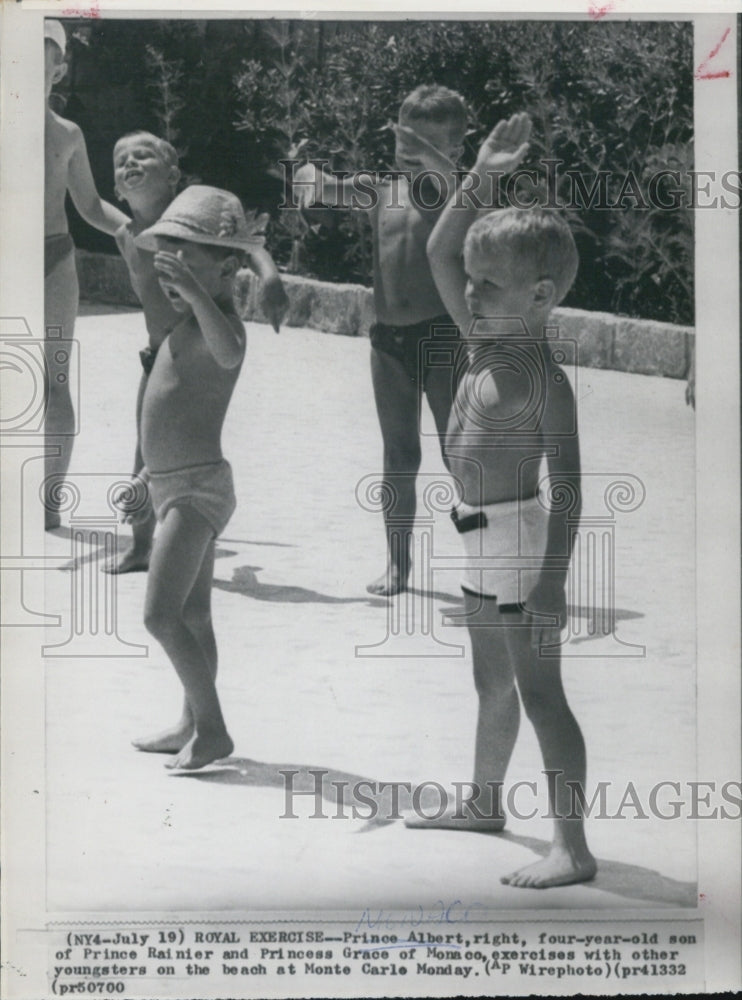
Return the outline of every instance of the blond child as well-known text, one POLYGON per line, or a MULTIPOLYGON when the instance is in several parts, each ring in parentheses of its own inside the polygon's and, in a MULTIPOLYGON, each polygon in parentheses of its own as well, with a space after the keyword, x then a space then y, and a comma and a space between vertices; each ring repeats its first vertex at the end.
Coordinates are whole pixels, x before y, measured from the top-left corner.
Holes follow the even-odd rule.
MULTIPOLYGON (((120 200, 126 202, 133 216, 116 233, 117 245, 127 265, 132 285, 143 307, 149 344, 139 353, 143 370, 138 391, 136 407, 137 441, 133 472, 139 474, 143 465, 139 438, 142 402, 148 379, 161 344, 182 317, 161 286, 154 254, 136 245, 136 237, 156 222, 174 199, 180 178, 177 152, 169 142, 148 132, 140 130, 129 133, 118 140, 114 148, 113 161, 116 194, 120 200)), ((288 300, 275 264, 265 247, 256 243, 245 250, 245 260, 261 279, 261 303, 276 332, 288 309, 288 300)), ((148 568, 156 520, 151 508, 132 523, 132 545, 125 552, 112 558, 103 568, 110 573, 142 572, 148 568)))
MULTIPOLYGON (((552 211, 505 209, 480 217, 470 201, 449 202, 427 244, 432 270, 442 298, 464 335, 468 362, 457 391, 446 441, 450 467, 463 493, 453 515, 464 544, 468 564, 462 582, 479 704, 472 799, 434 821, 410 816, 407 825, 498 830, 504 826, 500 795, 519 727, 520 701, 535 728, 549 781, 550 815, 555 816, 553 841, 548 856, 501 879, 511 886, 538 888, 590 880, 597 865, 587 846, 577 790, 585 791, 586 761, 583 737, 568 704, 562 684, 559 639, 567 614, 565 588, 573 541, 572 526, 580 511, 580 462, 575 400, 565 373, 554 363, 543 331, 550 313, 572 285, 578 266, 577 251, 568 225, 552 211), (553 494, 571 497, 571 502, 549 510, 539 472, 545 459, 553 494)), ((489 175, 512 171, 526 151, 531 122, 523 114, 497 125, 482 147, 466 186, 485 187, 489 175)))

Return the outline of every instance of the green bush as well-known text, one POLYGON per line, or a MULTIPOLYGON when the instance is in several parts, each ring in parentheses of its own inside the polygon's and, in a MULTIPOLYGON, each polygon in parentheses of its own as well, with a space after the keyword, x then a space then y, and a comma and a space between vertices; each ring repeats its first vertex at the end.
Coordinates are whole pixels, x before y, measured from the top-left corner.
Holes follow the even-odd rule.
POLYGON ((678 169, 687 183, 692 163, 692 24, 683 22, 411 21, 104 21, 79 26, 66 112, 83 126, 103 193, 110 191, 110 153, 116 137, 134 126, 170 134, 182 154, 185 173, 233 190, 249 205, 272 211, 271 248, 285 268, 328 279, 370 282, 371 252, 367 222, 357 213, 340 213, 331 231, 312 229, 294 211, 278 210, 284 187, 278 159, 325 156, 336 170, 378 169, 392 165, 393 136, 387 126, 405 95, 420 83, 438 82, 459 90, 472 111, 464 165, 471 163, 481 141, 499 118, 526 110, 535 122, 532 146, 524 167, 535 170, 545 190, 548 160, 556 167, 558 196, 568 200, 574 184, 567 172, 581 176, 587 189, 602 175, 608 207, 587 204, 567 211, 580 249, 581 268, 566 304, 684 323, 693 323, 693 215, 687 208, 665 209, 641 201, 651 177, 660 169, 678 169))

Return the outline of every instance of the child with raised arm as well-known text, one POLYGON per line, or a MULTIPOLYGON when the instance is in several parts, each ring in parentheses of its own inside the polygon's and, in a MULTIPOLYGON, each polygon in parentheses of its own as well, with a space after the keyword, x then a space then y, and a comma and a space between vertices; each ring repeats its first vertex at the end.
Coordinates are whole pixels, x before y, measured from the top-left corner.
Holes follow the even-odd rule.
MULTIPOLYGON (((450 467, 463 494, 452 515, 464 542, 468 565, 462 582, 479 704, 474 771, 474 797, 436 822, 410 817, 407 825, 499 830, 504 824, 499 796, 519 727, 519 698, 536 731, 549 784, 550 814, 556 817, 553 842, 548 856, 501 880, 513 886, 540 888, 591 879, 597 867, 585 841, 583 820, 573 790, 584 791, 586 768, 584 740, 563 691, 558 642, 567 615, 565 588, 573 541, 569 530, 580 510, 580 466, 575 399, 565 374, 553 361, 543 332, 551 310, 564 296, 574 280, 579 259, 568 225, 552 211, 507 209, 476 218, 478 212, 464 199, 447 205, 428 243, 431 268, 444 303, 462 331, 468 356, 452 411, 446 443, 450 467), (548 510, 539 470, 546 458, 551 495, 572 500, 548 510)), ((526 150, 531 125, 526 115, 518 115, 499 123, 483 145, 470 177, 461 187, 487 187, 488 172, 510 172, 526 150)))
POLYGON ((462 152, 467 122, 466 106, 460 94, 439 85, 422 85, 403 100, 395 130, 395 162, 403 176, 370 184, 365 177, 365 192, 375 195, 364 200, 352 177, 341 182, 308 164, 294 173, 295 197, 302 208, 311 209, 320 193, 322 205, 367 208, 372 228, 375 322, 370 331, 372 381, 383 443, 384 493, 393 500, 384 510, 388 568, 367 588, 370 593, 388 596, 406 589, 411 568, 411 546, 416 504, 415 478, 421 462, 419 419, 423 392, 431 408, 442 450, 454 389, 450 372, 428 363, 420 343, 433 337, 434 329, 448 330, 448 338, 458 336, 433 281, 426 253, 426 243, 441 209, 426 207, 436 203, 434 172, 442 176, 449 190, 455 183, 455 164, 462 152))
POLYGON ((133 743, 139 750, 176 754, 172 767, 197 769, 232 753, 233 743, 226 728, 215 685, 217 653, 210 608, 215 541, 231 517, 235 504, 231 467, 221 454, 221 429, 245 353, 245 331, 233 305, 232 286, 243 255, 262 243, 262 237, 250 230, 238 198, 226 191, 194 184, 176 197, 158 221, 135 238, 137 247, 154 254, 153 264, 163 289, 179 319, 160 344, 143 396, 140 431, 141 454, 146 466, 142 471, 160 527, 151 556, 145 603, 145 626, 165 649, 183 685, 185 696, 180 718, 172 728, 133 743))
POLYGON ((63 492, 60 488, 69 469, 75 430, 75 419, 69 384, 69 350, 64 350, 63 341, 72 339, 79 301, 79 288, 72 240, 65 209, 65 199, 68 191, 78 212, 87 223, 112 236, 128 217, 98 195, 89 162, 84 137, 78 126, 56 114, 48 104, 52 89, 65 75, 66 34, 62 25, 58 20, 46 19, 44 23, 45 93, 45 282, 44 291, 46 383, 45 433, 46 441, 44 499, 46 531, 59 527, 61 520, 59 511, 63 492))
MULTIPOLYGON (((116 195, 128 204, 133 216, 116 234, 117 245, 127 265, 132 285, 143 307, 149 345, 139 352, 143 370, 138 391, 136 407, 137 442, 133 474, 139 474, 143 465, 139 438, 142 399, 160 345, 182 317, 161 285, 153 253, 136 246, 136 237, 158 220, 175 196, 180 177, 177 152, 169 142, 146 131, 135 131, 120 138, 114 147, 113 160, 116 195)), ((256 243, 244 253, 248 264, 261 278, 261 305, 277 331, 288 307, 288 300, 275 264, 265 247, 256 243)), ((104 567, 107 572, 118 573, 147 570, 156 521, 153 511, 149 507, 132 525, 132 545, 127 551, 112 558, 104 567)))

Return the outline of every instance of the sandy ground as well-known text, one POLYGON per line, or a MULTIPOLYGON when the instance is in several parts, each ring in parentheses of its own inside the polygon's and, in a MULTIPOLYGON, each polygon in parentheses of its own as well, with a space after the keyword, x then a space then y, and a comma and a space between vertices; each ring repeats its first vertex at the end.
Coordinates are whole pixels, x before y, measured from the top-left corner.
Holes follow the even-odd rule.
MULTIPOLYGON (((72 568, 46 573, 46 610, 62 616, 60 626, 47 629, 47 761, 47 904, 52 911, 137 911, 403 908, 459 899, 495 911, 529 908, 627 909, 692 905, 695 900, 695 826, 623 810, 624 819, 589 819, 587 836, 601 868, 593 884, 540 892, 502 887, 498 877, 544 853, 552 830, 548 818, 514 819, 503 836, 408 830, 399 822, 340 818, 329 784, 323 819, 311 819, 313 798, 295 800, 296 819, 284 818, 286 795, 280 769, 298 769, 297 787, 312 788, 308 768, 327 769, 327 781, 464 781, 471 776, 476 705, 465 629, 453 627, 442 609, 461 609, 456 565, 460 543, 444 512, 420 524, 431 545, 434 571, 418 593, 390 601, 368 597, 364 586, 383 569, 382 519, 356 500, 356 484, 381 468, 381 447, 368 370, 368 342, 293 328, 276 335, 264 326, 248 326, 248 356, 225 427, 224 450, 234 468, 239 508, 218 545, 213 600, 220 659, 219 691, 236 748, 234 757, 201 774, 170 775, 161 756, 136 753, 128 741, 175 721, 181 696, 173 669, 141 625, 145 575, 105 578, 99 571, 101 531, 112 528, 105 496, 109 485, 129 472, 134 446, 134 404, 144 327, 139 313, 86 308, 77 325, 82 390, 71 474, 83 497, 58 533, 47 536, 47 554, 72 568)), ((614 815, 630 781, 644 802, 656 781, 691 781, 695 771, 693 420, 681 382, 579 368, 576 375, 586 499, 584 516, 606 520, 605 489, 616 477, 637 476, 647 493, 639 509, 615 515, 615 635, 589 635, 583 611, 565 650, 565 685, 588 746, 589 782, 609 781, 609 812, 614 815)), ((544 783, 535 736, 524 720, 508 779, 544 783)), ((445 476, 426 411, 422 487, 445 476)))

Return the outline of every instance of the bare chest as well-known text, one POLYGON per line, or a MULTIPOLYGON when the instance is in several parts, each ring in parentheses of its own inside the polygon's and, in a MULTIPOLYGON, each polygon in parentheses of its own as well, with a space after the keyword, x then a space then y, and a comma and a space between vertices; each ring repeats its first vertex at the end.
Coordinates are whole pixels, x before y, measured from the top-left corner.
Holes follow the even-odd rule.
POLYGON ((425 245, 435 223, 432 213, 421 213, 413 204, 409 190, 403 189, 396 191, 384 188, 382 192, 377 217, 377 237, 380 251, 386 261, 408 262, 410 258, 426 259, 425 245))

